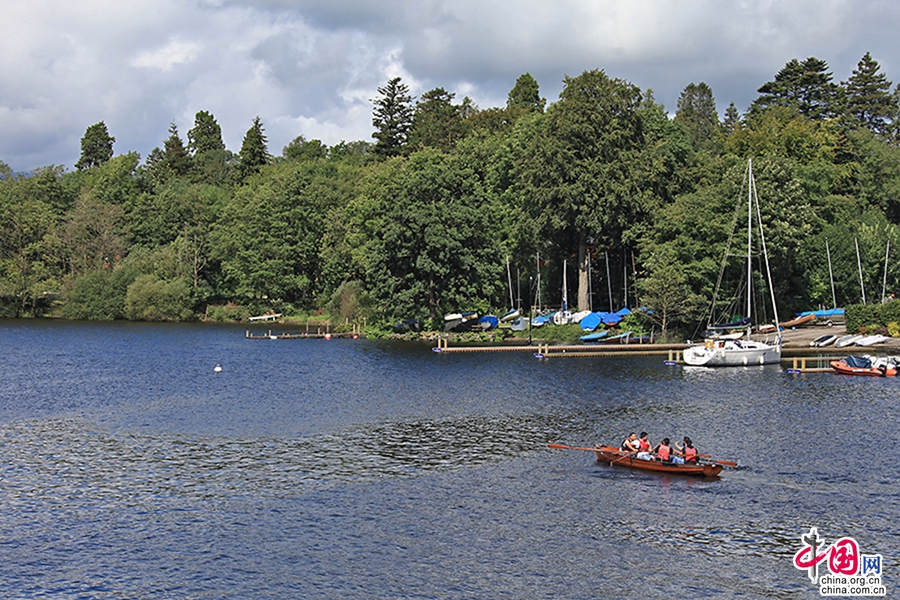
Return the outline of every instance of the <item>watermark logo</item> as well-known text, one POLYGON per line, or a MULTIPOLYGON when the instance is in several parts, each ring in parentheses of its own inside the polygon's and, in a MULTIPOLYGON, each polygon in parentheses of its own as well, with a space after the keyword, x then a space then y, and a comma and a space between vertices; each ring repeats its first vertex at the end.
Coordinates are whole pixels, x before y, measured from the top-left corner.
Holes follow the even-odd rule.
POLYGON ((825 539, 819 536, 817 528, 813 527, 809 532, 800 536, 801 548, 794 554, 793 563, 795 568, 806 571, 813 584, 819 586, 821 596, 858 596, 881 597, 886 596, 886 589, 881 580, 882 570, 882 556, 860 554, 858 543, 852 537, 843 537, 826 546, 825 539), (820 573, 820 565, 827 565, 828 573, 820 573))

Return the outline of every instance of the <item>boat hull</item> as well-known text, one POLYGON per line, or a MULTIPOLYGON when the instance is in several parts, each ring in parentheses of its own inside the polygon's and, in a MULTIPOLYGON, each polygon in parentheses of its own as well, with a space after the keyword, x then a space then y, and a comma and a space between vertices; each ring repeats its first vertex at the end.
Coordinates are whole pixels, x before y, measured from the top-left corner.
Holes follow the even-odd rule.
POLYGON ((708 340, 702 345, 695 345, 684 350, 683 357, 685 364, 692 366, 705 366, 709 367, 730 366, 747 366, 777 364, 781 362, 781 344, 771 345, 761 342, 742 340, 708 340))
POLYGON ((897 376, 897 369, 889 365, 883 370, 876 367, 854 367, 849 365, 843 361, 832 361, 828 364, 839 374, 874 377, 893 377, 897 376))
POLYGON ((712 477, 718 475, 722 469, 722 465, 706 463, 681 465, 654 460, 645 460, 636 458, 612 446, 600 446, 595 451, 598 462, 607 462, 615 466, 620 466, 649 471, 705 477, 712 477))

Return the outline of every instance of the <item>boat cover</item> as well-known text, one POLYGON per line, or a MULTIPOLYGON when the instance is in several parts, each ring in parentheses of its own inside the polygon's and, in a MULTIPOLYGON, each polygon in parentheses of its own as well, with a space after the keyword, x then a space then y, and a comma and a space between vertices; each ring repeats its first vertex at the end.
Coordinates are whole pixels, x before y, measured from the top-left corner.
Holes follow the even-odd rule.
POLYGON ((870 359, 866 357, 857 355, 852 355, 843 359, 844 363, 849 367, 854 368, 872 368, 872 363, 870 359))

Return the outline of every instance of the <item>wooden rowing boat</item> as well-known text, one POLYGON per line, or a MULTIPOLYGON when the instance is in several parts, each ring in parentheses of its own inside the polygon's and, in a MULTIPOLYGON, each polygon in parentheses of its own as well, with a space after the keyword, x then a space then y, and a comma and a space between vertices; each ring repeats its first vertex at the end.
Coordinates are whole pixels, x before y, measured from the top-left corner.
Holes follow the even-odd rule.
POLYGON ((639 459, 628 453, 611 446, 601 446, 594 449, 598 462, 607 462, 615 466, 621 466, 650 471, 687 475, 711 477, 719 474, 723 468, 721 464, 700 463, 683 465, 655 460, 647 460, 639 459))

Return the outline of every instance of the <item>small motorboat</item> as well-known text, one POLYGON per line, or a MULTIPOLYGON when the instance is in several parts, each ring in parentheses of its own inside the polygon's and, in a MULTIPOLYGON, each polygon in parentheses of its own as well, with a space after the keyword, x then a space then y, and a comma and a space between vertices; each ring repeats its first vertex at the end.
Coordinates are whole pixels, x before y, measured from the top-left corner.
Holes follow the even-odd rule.
POLYGON ((827 334, 818 337, 811 341, 810 344, 811 347, 825 347, 830 345, 836 342, 838 338, 837 335, 827 334))
POLYGON ((897 375, 898 365, 899 360, 895 357, 877 357, 869 356, 851 355, 838 360, 831 361, 829 364, 836 372, 842 374, 875 377, 893 377, 897 375))

